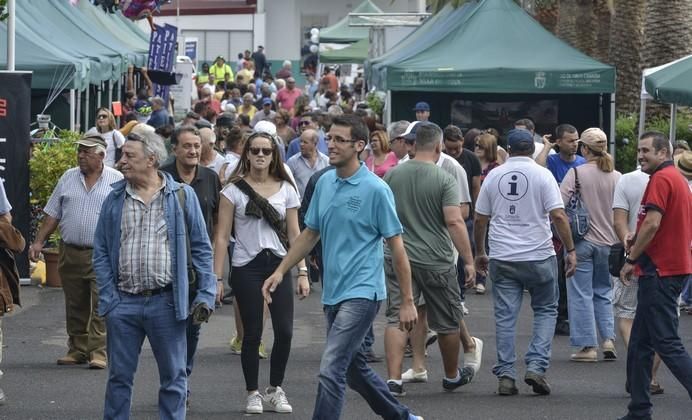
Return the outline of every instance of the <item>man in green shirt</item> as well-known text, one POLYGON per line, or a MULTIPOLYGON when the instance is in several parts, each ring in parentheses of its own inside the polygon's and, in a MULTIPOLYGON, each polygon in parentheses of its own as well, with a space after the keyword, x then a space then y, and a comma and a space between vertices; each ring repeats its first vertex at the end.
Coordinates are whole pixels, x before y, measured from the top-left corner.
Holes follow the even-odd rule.
MULTIPOLYGON (((441 147, 442 131, 435 123, 423 122, 417 124, 410 134, 415 136, 415 158, 395 167, 385 175, 384 180, 391 188, 395 196, 397 214, 404 228, 403 240, 411 266, 414 300, 419 306, 419 317, 426 314, 430 328, 438 333, 440 350, 442 355, 445 375, 442 386, 450 391, 471 381, 474 375, 474 369, 469 367, 458 368, 459 345, 459 325, 462 315, 460 292, 456 276, 456 261, 455 248, 468 263, 464 268, 470 283, 475 280, 470 243, 460 207, 459 189, 456 180, 448 173, 434 164, 441 147), (425 301, 425 310, 420 303, 421 293, 425 301)), ((398 330, 391 320, 398 318, 397 290, 392 280, 391 265, 385 264, 389 297, 387 310, 388 326, 385 333, 389 376, 388 385, 393 395, 404 395, 401 374, 401 368, 407 333, 398 330)))

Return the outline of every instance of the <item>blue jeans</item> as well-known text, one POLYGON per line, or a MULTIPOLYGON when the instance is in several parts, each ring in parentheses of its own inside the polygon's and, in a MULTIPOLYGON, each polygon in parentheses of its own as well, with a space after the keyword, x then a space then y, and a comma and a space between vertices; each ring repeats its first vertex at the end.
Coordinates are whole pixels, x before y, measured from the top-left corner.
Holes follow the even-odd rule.
POLYGON ((168 291, 148 297, 121 293, 121 302, 105 316, 107 331, 108 379, 105 398, 104 419, 129 419, 133 382, 143 341, 147 338, 150 344, 159 369, 160 384, 158 405, 160 419, 185 419, 185 407, 187 380, 186 373, 186 321, 178 321, 175 316, 173 292, 168 291))
POLYGON ((646 417, 651 415, 650 387, 651 375, 654 353, 658 353, 662 360, 678 380, 685 388, 692 400, 692 359, 684 347, 678 333, 679 320, 677 314, 677 300, 687 276, 659 277, 655 275, 639 277, 638 302, 628 349, 627 366, 627 377, 630 385, 631 401, 628 407, 630 415, 634 417, 646 417))
POLYGON ((682 302, 687 306, 692 306, 692 278, 688 278, 685 282, 684 280, 684 286, 681 295, 682 302))
POLYGON ((364 353, 364 339, 379 309, 380 301, 359 298, 346 300, 336 305, 325 305, 324 310, 327 320, 327 339, 320 366, 319 382, 313 420, 334 420, 340 418, 344 402, 345 387, 347 383, 367 401, 373 411, 384 419, 391 420, 399 419, 408 420, 410 416, 409 409, 400 403, 391 395, 385 382, 367 364, 364 353))
POLYGON ((582 240, 576 243, 577 265, 575 275, 567 280, 568 306, 570 325, 570 342, 573 347, 598 347, 597 331, 603 340, 615 339, 614 326, 614 318, 612 301, 613 297, 613 290, 608 265, 610 247, 606 245, 597 245, 586 240, 582 240))
POLYGON ((521 307, 524 289, 528 290, 531 297, 531 306, 534 312, 533 335, 525 357, 527 371, 543 374, 547 371, 550 363, 552 339, 556 322, 558 294, 556 256, 540 261, 511 262, 491 259, 489 267, 490 277, 493 282, 493 294, 496 330, 497 362, 493 368, 493 373, 498 377, 508 377, 516 380, 516 355, 515 346, 516 326, 521 307))

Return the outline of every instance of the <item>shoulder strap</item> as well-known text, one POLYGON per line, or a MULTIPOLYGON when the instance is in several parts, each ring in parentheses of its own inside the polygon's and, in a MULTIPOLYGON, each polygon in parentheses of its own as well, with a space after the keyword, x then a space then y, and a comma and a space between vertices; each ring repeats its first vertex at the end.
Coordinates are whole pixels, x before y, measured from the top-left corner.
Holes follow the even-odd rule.
POLYGON ((578 174, 577 167, 574 167, 575 177, 575 192, 576 194, 580 194, 580 183, 578 178, 578 174))
POLYGON ((186 199, 186 195, 182 182, 179 189, 176 192, 179 203, 182 208, 184 215, 185 232, 186 240, 187 263, 188 269, 192 266, 192 260, 190 243, 187 222, 186 199))
POLYGON ((289 247, 288 236, 279 214, 276 210, 268 201, 268 200, 256 193, 254 189, 242 178, 239 178, 233 181, 235 186, 248 196, 249 200, 254 204, 261 214, 261 217, 265 219, 276 233, 279 239, 287 250, 289 247))

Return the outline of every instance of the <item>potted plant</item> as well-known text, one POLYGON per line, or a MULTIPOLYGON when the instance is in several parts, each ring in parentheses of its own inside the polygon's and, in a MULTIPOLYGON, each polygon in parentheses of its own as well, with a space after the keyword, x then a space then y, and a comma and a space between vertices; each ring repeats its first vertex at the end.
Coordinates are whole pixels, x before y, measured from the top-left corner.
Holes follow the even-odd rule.
MULTIPOLYGON (((77 165, 75 140, 79 138, 79 133, 66 130, 55 131, 51 130, 44 134, 43 138, 34 144, 29 164, 30 168, 30 187, 31 195, 30 202, 32 206, 32 231, 34 236, 44 215, 43 210, 47 203, 60 178, 66 170, 77 165)), ((58 245, 60 241, 60 233, 56 231, 50 237, 46 246, 43 250, 43 255, 46 266, 46 285, 50 287, 58 287, 62 285, 58 271, 58 245)))

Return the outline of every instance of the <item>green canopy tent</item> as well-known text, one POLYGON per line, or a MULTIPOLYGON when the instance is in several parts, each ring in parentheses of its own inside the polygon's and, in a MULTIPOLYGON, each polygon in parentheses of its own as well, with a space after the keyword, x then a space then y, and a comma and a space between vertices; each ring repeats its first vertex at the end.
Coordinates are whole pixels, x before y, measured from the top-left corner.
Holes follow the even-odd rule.
POLYGON ((370 44, 368 39, 363 39, 343 49, 327 51, 320 54, 320 62, 327 64, 360 64, 364 63, 368 56, 370 44))
MULTIPOLYGON (((335 43, 339 44, 356 42, 369 37, 369 29, 366 27, 353 27, 349 26, 349 17, 347 15, 335 24, 320 30, 320 43, 335 43)), ((366 0, 351 11, 354 13, 382 13, 382 10, 378 7, 370 0, 366 0)))
POLYGON ((413 104, 419 100, 434 102, 433 110, 449 107, 452 102, 462 99, 469 101, 491 100, 497 103, 509 100, 534 101, 545 98, 558 102, 559 115, 554 118, 572 122, 578 121, 580 126, 602 126, 609 118, 602 104, 610 102, 610 131, 613 138, 615 69, 589 57, 565 43, 547 31, 512 0, 482 0, 450 12, 448 18, 440 17, 425 23, 406 39, 407 45, 379 61, 375 60, 368 75, 370 81, 378 89, 391 92, 389 103, 395 106, 387 110, 398 119, 410 117, 413 104))
POLYGON ((94 5, 90 2, 81 1, 77 6, 86 18, 92 21, 106 32, 112 37, 119 40, 124 47, 128 48, 131 53, 127 56, 131 61, 127 64, 132 64, 138 67, 143 67, 147 65, 149 45, 149 41, 144 39, 137 34, 142 31, 138 27, 131 28, 122 21, 116 18, 115 14, 106 13, 99 7, 94 5))
MULTIPOLYGON (((87 59, 69 56, 63 52, 51 49, 43 43, 38 43, 27 37, 29 30, 21 21, 16 21, 16 69, 32 71, 32 88, 39 89, 51 89, 59 79, 64 78, 64 88, 73 89, 83 89, 88 83, 91 62, 87 59)), ((7 67, 7 43, 0 41, 0 67, 7 67)), ((3 21, 0 25, 0 38, 7 39, 7 26, 3 21)))
POLYGON ((646 115, 646 100, 654 100, 661 103, 671 104, 670 140, 674 142, 676 134, 675 127, 677 109, 677 105, 692 106, 692 55, 689 55, 657 67, 646 69, 643 71, 639 127, 639 135, 643 134, 646 115))

